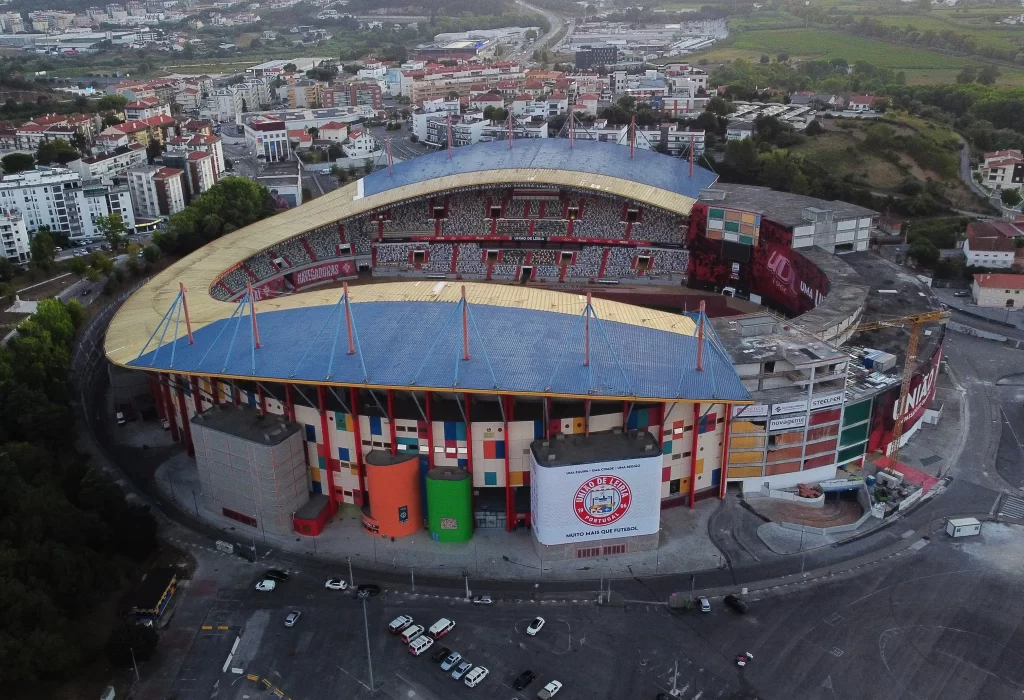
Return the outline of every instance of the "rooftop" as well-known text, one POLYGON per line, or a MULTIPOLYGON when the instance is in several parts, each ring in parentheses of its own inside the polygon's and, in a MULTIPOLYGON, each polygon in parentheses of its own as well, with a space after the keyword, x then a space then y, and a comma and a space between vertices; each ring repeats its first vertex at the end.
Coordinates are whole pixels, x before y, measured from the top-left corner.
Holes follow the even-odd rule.
POLYGON ((587 436, 579 434, 559 434, 549 440, 536 440, 530 444, 531 451, 538 465, 542 467, 560 467, 635 459, 657 456, 660 452, 658 440, 645 430, 623 432, 619 431, 596 433, 587 436))
POLYGON ((1024 275, 1020 275, 1005 273, 984 273, 984 274, 974 274, 974 280, 980 287, 989 288, 1018 289, 1024 289, 1024 275))
POLYGON ((192 418, 191 422, 246 441, 271 446, 278 445, 299 430, 298 424, 286 420, 281 416, 274 414, 261 415, 259 410, 250 406, 215 405, 192 418))
POLYGON ((717 192, 725 192, 724 199, 707 200, 721 206, 733 207, 761 213, 776 222, 788 226, 806 225, 810 223, 803 218, 802 213, 805 208, 812 207, 834 211, 837 219, 845 219, 858 217, 874 217, 876 212, 860 206, 836 200, 830 201, 812 197, 773 190, 757 186, 717 183, 713 189, 717 192))
POLYGON ((1016 246, 1013 238, 1009 238, 997 233, 995 236, 991 237, 979 235, 969 235, 965 246, 972 251, 1003 252, 1012 252, 1016 250, 1016 246))

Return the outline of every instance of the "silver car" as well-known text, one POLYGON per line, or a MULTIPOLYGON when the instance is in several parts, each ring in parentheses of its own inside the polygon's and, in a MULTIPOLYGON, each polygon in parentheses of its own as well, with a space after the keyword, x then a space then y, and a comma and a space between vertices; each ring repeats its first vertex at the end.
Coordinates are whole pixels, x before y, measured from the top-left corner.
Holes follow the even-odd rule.
POLYGON ((461 653, 453 651, 446 658, 441 665, 441 671, 450 671, 456 664, 462 660, 461 653))
POLYGON ((293 610, 287 616, 284 623, 286 627, 293 627, 301 616, 301 611, 293 610))
POLYGON ((456 680, 460 680, 472 667, 473 669, 473 664, 466 661, 462 661, 451 673, 451 677, 456 680))

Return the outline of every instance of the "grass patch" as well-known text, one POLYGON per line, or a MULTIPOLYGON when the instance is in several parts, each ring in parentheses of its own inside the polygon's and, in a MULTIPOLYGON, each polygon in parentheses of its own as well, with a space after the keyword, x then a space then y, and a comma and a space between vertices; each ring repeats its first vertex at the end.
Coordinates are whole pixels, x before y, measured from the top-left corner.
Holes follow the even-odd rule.
POLYGON ((757 30, 737 35, 733 48, 770 53, 787 52, 792 57, 827 59, 845 59, 852 63, 858 60, 865 61, 877 67, 895 69, 920 68, 924 69, 947 68, 959 68, 968 63, 966 59, 914 48, 895 45, 880 41, 833 31, 807 28, 809 29, 757 30))
POLYGON ((980 18, 975 22, 953 17, 948 18, 925 15, 871 15, 872 18, 885 25, 899 27, 904 29, 911 26, 920 32, 932 31, 938 34, 949 31, 971 36, 981 45, 1008 50, 1019 50, 1022 33, 1019 28, 1015 28, 996 26, 980 18))

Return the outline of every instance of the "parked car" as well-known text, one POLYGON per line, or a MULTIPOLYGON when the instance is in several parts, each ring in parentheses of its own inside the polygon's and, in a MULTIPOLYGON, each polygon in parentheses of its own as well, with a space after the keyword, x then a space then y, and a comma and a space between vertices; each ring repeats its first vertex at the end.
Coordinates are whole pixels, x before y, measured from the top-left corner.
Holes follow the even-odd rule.
POLYGON ((301 616, 301 611, 293 610, 287 616, 284 623, 286 627, 293 627, 301 616))
POLYGON ((265 572, 265 578, 272 579, 281 582, 286 581, 289 577, 288 573, 284 571, 276 569, 270 569, 265 572))
POLYGON ((330 175, 331 173, 331 169, 329 168, 324 168, 319 171, 320 176, 321 175, 330 175))
POLYGON ((450 648, 442 646, 432 654, 431 658, 435 663, 439 663, 445 660, 451 652, 450 648))
POLYGON ((455 626, 455 622, 446 618, 441 618, 430 627, 428 631, 430 636, 435 639, 440 639, 451 631, 455 626))
POLYGON ((465 685, 469 687, 475 687, 484 680, 489 673, 489 671, 486 667, 478 666, 471 670, 464 680, 465 685))
POLYGON ((391 634, 397 634, 408 627, 413 624, 413 617, 406 615, 401 615, 393 620, 389 625, 388 629, 391 634))
POLYGON ((255 590, 262 592, 267 592, 275 590, 276 586, 276 582, 270 579, 266 579, 259 582, 255 585, 255 590))
POLYGON ((490 595, 485 595, 483 596, 477 596, 473 597, 472 602, 473 604, 484 605, 492 605, 493 601, 490 595))
POLYGON ((448 671, 454 668, 462 659, 461 653, 454 651, 449 654, 449 656, 441 663, 441 671, 448 671))
POLYGON ((538 692, 537 699, 540 700, 548 700, 559 692, 563 685, 558 680, 553 680, 546 684, 542 690, 538 692))
POLYGON ((704 596, 700 596, 698 599, 700 607, 701 613, 707 613, 711 611, 710 601, 704 596))
POLYGON ((86 288, 79 294, 82 296, 86 296, 90 294, 91 294, 91 288, 86 288))
POLYGON ((524 689, 536 679, 536 674, 531 670, 525 670, 515 679, 512 685, 515 690, 520 691, 524 689))
POLYGON ((738 596, 730 594, 725 597, 723 602, 729 607, 739 614, 746 614, 748 610, 748 604, 738 596))
POLYGON ((360 597, 373 597, 379 595, 381 591, 380 585, 375 584, 362 584, 357 587, 357 592, 360 597))
POLYGON ((161 422, 161 427, 165 430, 169 430, 170 426, 170 422, 166 418, 162 418, 160 422, 161 422))
POLYGON ((123 426, 127 423, 124 413, 120 411, 116 413, 116 421, 118 426, 123 426))
POLYGON ((545 624, 545 619, 541 617, 536 617, 531 623, 526 630, 526 633, 530 636, 534 636, 542 629, 545 624))
POLYGON ((409 651, 413 656, 418 656, 425 652, 434 644, 434 640, 430 637, 426 635, 420 635, 412 640, 408 645, 409 651))
POLYGON ((958 297, 960 298, 967 297, 971 296, 969 291, 959 291, 954 293, 954 297, 958 297))
POLYGON ((328 578, 325 585, 327 589, 343 591, 347 589, 348 585, 343 579, 328 578))
POLYGON ((424 632, 423 626, 419 625, 411 625, 401 632, 401 640, 407 644, 424 632))
POLYGON ((456 680, 459 680, 474 666, 467 661, 462 661, 452 670, 451 677, 456 680))
POLYGON ((746 653, 737 655, 735 660, 738 666, 743 667, 750 661, 753 659, 753 654, 749 652, 744 652, 746 653))

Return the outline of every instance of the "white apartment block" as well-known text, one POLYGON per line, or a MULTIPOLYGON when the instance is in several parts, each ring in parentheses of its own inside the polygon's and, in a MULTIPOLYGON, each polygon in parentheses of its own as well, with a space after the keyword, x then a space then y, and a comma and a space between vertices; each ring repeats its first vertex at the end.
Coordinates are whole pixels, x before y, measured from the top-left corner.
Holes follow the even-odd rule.
POLYGON ((153 219, 172 216, 185 208, 184 179, 184 172, 178 169, 148 165, 131 170, 128 174, 131 197, 137 212, 138 216, 153 219))
POLYGON ((79 174, 84 181, 97 180, 110 180, 131 168, 147 164, 147 151, 144 145, 137 143, 132 143, 114 151, 76 160, 68 163, 67 167, 79 174))
MULTIPOLYGON (((702 156, 705 146, 705 131, 689 131, 681 129, 674 123, 650 127, 637 126, 634 142, 637 149, 656 150, 664 143, 668 153, 675 156, 690 152, 691 146, 694 158, 702 156)), ((607 120, 599 119, 592 126, 578 125, 574 130, 574 138, 613 143, 629 147, 631 140, 630 125, 608 125, 607 120)))
POLYGON ((102 237, 102 233, 95 226, 95 222, 98 217, 119 214, 127 230, 133 231, 135 227, 135 216, 129 190, 126 186, 83 185, 84 205, 82 220, 85 238, 95 238, 102 237))
POLYGON ((1012 268, 1016 251, 1015 240, 1004 236, 990 237, 969 236, 963 245, 963 252, 966 258, 966 266, 977 266, 996 269, 1008 269, 1012 268))
POLYGON ((379 150, 380 146, 374 137, 369 133, 360 129, 354 129, 349 132, 349 140, 342 145, 345 155, 350 158, 364 158, 369 156, 379 150))
POLYGON ((255 117, 245 123, 243 128, 247 150, 252 153, 258 158, 262 157, 268 162, 277 162, 289 160, 291 156, 291 152, 286 125, 284 121, 259 118, 255 117))
POLYGON ((979 167, 982 185, 996 190, 1011 189, 1021 190, 1024 186, 1024 153, 1019 150, 1009 149, 985 153, 983 162, 979 167))
POLYGON ((5 258, 13 263, 24 263, 30 260, 29 236, 21 213, 15 209, 9 209, 0 211, 0 251, 5 258))

